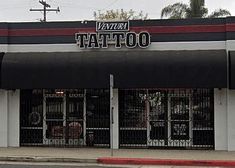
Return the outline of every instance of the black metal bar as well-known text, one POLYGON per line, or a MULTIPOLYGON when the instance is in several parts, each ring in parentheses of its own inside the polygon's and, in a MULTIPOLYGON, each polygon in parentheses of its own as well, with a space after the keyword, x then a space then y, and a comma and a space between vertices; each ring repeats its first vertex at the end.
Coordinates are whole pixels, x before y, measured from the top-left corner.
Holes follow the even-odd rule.
POLYGON ((119 99, 120 133, 120 147, 157 147, 166 148, 207 149, 214 149, 214 127, 213 90, 207 89, 132 89, 127 90, 119 90, 119 99), (144 95, 144 99, 149 100, 150 106, 149 117, 149 127, 139 127, 135 123, 141 122, 135 116, 144 116, 145 110, 136 111, 136 107, 143 106, 142 109, 146 109, 146 104, 140 101, 140 95, 144 95), (159 99, 161 104, 151 105, 151 101, 159 99), (161 109, 164 109, 163 123, 159 117, 162 113, 161 109), (150 136, 146 138, 146 133, 150 136))
MULTIPOLYGON (((172 148, 199 149, 214 149, 214 93, 212 89, 187 89, 133 89, 119 90, 119 103, 120 147, 143 147, 172 148)), ((58 147, 97 146, 110 147, 110 137, 109 90, 105 89, 88 89, 86 92, 86 135, 83 131, 83 102, 84 90, 70 89, 50 90, 46 90, 43 98, 43 90, 22 90, 20 100, 20 142, 22 146, 53 146, 58 147), (43 116, 43 101, 45 101, 46 107, 45 116, 43 116), (62 106, 66 100, 66 107, 62 106), (42 134, 46 131, 45 135, 42 134)))

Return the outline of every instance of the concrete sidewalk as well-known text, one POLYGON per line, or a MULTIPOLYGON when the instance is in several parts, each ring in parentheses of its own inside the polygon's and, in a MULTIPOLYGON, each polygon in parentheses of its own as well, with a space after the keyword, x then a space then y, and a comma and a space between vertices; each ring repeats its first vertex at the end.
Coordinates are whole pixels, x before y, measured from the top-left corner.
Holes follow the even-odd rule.
POLYGON ((21 161, 44 162, 68 162, 91 163, 97 163, 97 162, 106 164, 149 164, 160 164, 169 165, 178 164, 183 165, 184 163, 196 165, 198 163, 202 164, 215 163, 224 163, 220 166, 235 166, 235 152, 219 151, 192 150, 170 150, 148 149, 124 149, 114 150, 114 154, 112 157, 111 154, 110 149, 90 148, 58 148, 36 147, 21 147, 19 148, 0 148, 0 161, 21 161))

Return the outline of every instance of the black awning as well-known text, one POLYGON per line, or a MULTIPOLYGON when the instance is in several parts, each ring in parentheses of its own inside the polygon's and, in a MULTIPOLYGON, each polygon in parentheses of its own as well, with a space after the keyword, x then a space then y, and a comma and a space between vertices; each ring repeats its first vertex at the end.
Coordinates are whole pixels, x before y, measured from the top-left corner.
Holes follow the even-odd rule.
MULTIPOLYGON (((0 68, 1 70, 1 66, 2 64, 1 65, 3 57, 5 53, 1 52, 0 53, 0 68)), ((1 87, 1 74, 0 76, 0 89, 1 87)))
POLYGON ((221 88, 226 87, 226 66, 226 51, 222 50, 206 51, 149 51, 144 50, 140 51, 88 51, 80 52, 34 53, 6 53, 3 58, 2 65, 2 88, 10 89, 55 88, 109 88, 109 74, 113 73, 115 82, 114 85, 118 88, 170 88, 221 88))
POLYGON ((229 88, 231 89, 235 89, 235 51, 230 51, 229 54, 229 88))

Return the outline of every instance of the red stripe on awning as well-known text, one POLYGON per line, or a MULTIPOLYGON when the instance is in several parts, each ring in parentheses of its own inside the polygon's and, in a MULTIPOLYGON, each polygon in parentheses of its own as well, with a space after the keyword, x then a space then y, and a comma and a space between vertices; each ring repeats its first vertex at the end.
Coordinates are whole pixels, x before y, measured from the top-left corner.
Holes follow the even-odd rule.
MULTIPOLYGON (((135 27, 131 27, 130 30, 136 32, 147 31, 152 34, 167 34, 174 33, 172 34, 183 33, 216 33, 216 32, 220 33, 228 31, 232 32, 234 31, 235 33, 235 24, 229 24, 225 25, 196 25, 176 26, 151 26, 135 27)), ((88 32, 86 33, 95 32, 95 28, 42 28, 40 29, 9 29, 9 31, 6 29, 0 29, 0 36, 70 36, 76 34, 74 33, 88 32)))
POLYGON ((161 34, 168 33, 197 33, 214 32, 225 32, 225 25, 190 25, 188 26, 162 26, 144 27, 138 27, 132 28, 130 29, 136 32, 145 31, 147 31, 151 33, 157 34, 157 33, 161 34))
POLYGON ((226 30, 227 32, 231 32, 235 31, 235 24, 227 24, 226 26, 226 30))
POLYGON ((95 32, 95 29, 93 28, 51 28, 49 29, 19 29, 9 30, 9 36, 66 36, 75 35, 75 33, 82 32, 95 32))
POLYGON ((8 34, 8 29, 0 29, 0 36, 7 36, 8 34))

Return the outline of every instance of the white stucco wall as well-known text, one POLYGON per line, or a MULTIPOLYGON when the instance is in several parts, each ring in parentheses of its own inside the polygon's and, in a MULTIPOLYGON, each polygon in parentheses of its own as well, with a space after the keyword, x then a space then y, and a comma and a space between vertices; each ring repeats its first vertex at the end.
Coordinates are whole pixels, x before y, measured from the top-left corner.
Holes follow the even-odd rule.
POLYGON ((20 102, 20 97, 19 90, 10 91, 4 90, 0 90, 0 136, 0 147, 18 147, 19 145, 20 121, 19 114, 20 111, 19 106, 20 108, 19 100, 20 102))
MULTIPOLYGON (((157 50, 161 51, 168 50, 215 50, 226 49, 226 41, 192 41, 190 42, 152 42, 150 46, 146 49, 149 50, 157 50)), ((74 44, 18 44, 2 45, 0 46, 0 50, 4 52, 40 52, 44 51, 49 52, 83 52, 84 50, 79 48, 76 43, 72 43, 74 44)), ((106 50, 113 51, 117 51, 116 47, 111 46, 107 49, 98 49, 101 51, 108 51, 106 50)), ((235 45, 235 41, 233 40, 232 40, 228 42, 231 47, 235 45)), ((131 49, 123 48, 117 50, 119 50, 126 51, 131 49)), ((142 50, 141 48, 137 49, 134 50, 142 50)))
POLYGON ((3 90, 0 90, 0 147, 7 147, 8 145, 8 96, 7 91, 3 90))
POLYGON ((235 90, 229 90, 228 93, 228 109, 227 120, 228 122, 227 121, 228 133, 228 151, 235 151, 235 90))
POLYGON ((228 148, 227 129, 227 94, 227 89, 214 89, 214 119, 215 127, 214 125, 215 133, 215 150, 227 150, 228 148))
POLYGON ((8 146, 13 147, 18 147, 20 142, 19 140, 20 134, 20 92, 19 90, 15 90, 13 91, 8 91, 8 127, 8 146))

